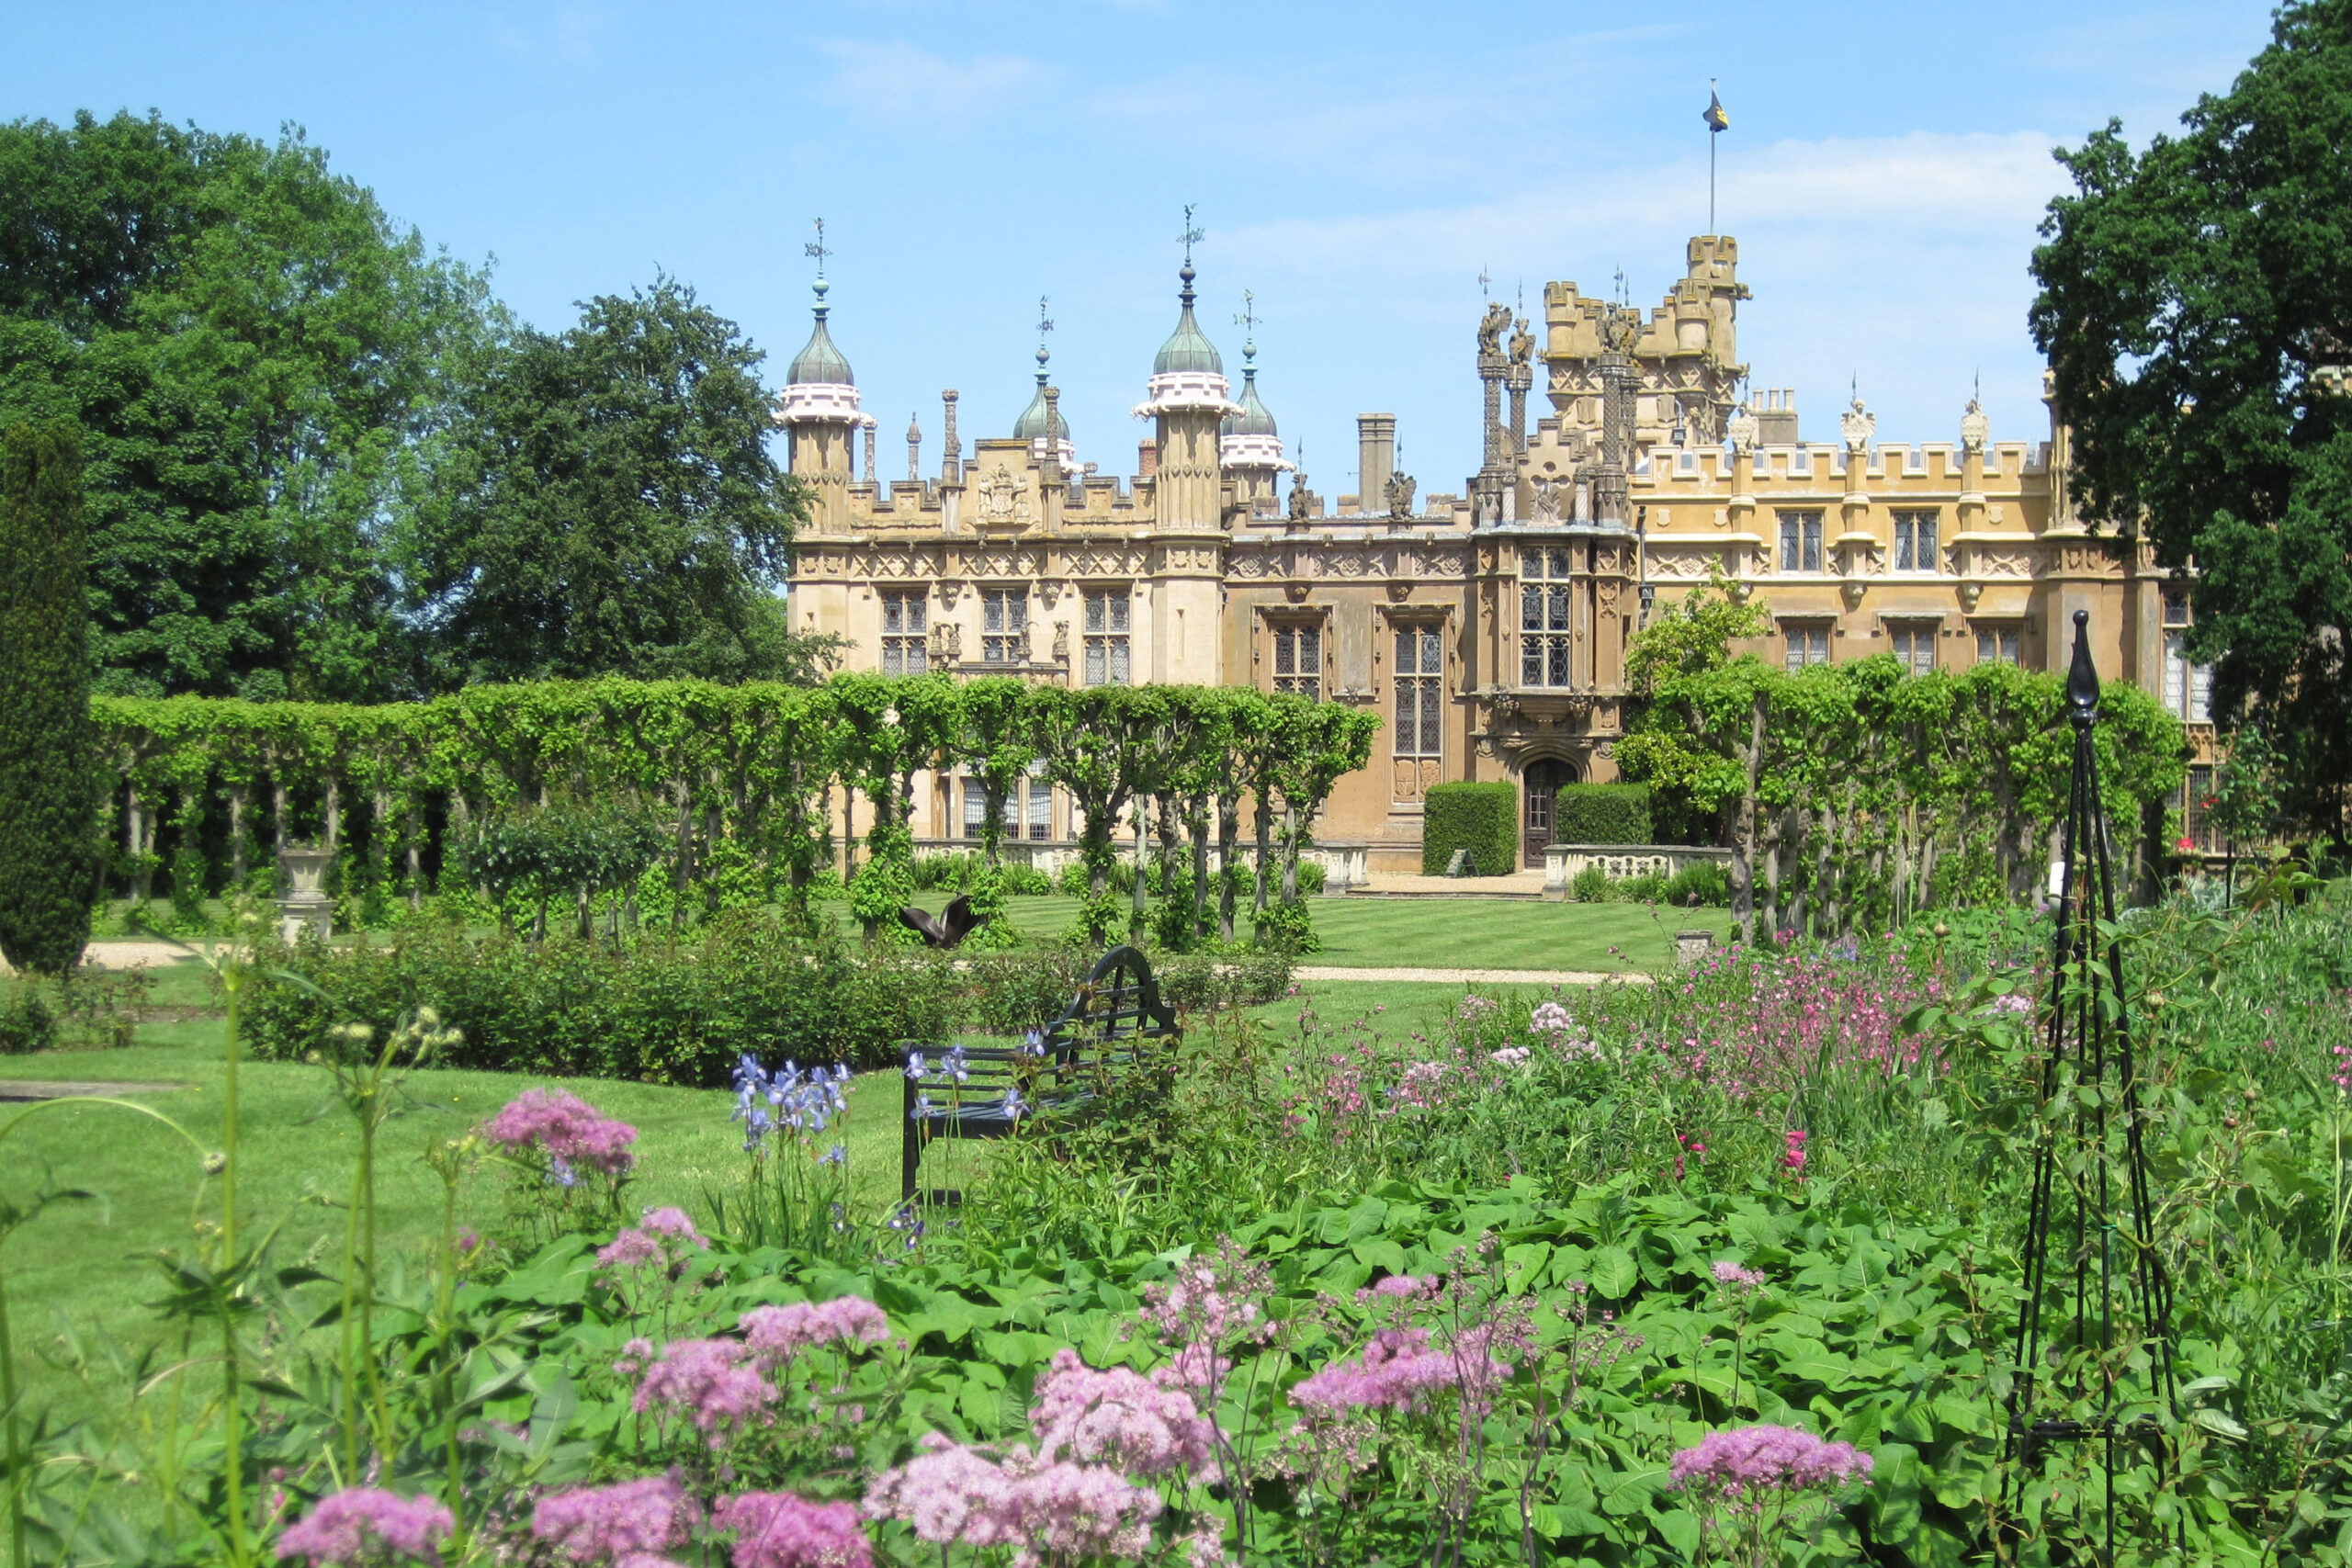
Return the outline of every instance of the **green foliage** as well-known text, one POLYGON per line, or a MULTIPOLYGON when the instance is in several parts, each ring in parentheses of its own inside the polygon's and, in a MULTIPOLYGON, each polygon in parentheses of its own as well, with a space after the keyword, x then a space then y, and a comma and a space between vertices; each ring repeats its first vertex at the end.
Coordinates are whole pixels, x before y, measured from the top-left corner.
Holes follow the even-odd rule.
POLYGON ((1649 791, 1642 785, 1578 784, 1561 786, 1554 796, 1554 840, 1579 844, 1648 844, 1655 841, 1650 812, 1649 791))
POLYGON ((85 113, 68 126, 22 119, 0 128, 0 423, 28 415, 79 423, 88 471, 93 656, 102 690, 349 700, 394 694, 408 660, 380 536, 385 525, 433 509, 464 480, 448 468, 462 382, 503 326, 479 274, 431 253, 418 235, 397 229, 367 189, 330 172, 325 153, 288 131, 276 144, 121 114, 103 123, 85 113))
POLYGON ((2345 778, 2352 775, 2352 670, 2341 655, 2339 628, 2352 625, 2352 401, 2341 385, 2346 286, 2337 258, 2352 243, 2352 172, 2341 152, 2352 140, 2352 14, 2340 0, 2294 0, 2277 11, 2271 41, 2226 90, 2199 98, 2177 135, 2157 134, 2136 154, 2118 121, 2061 155, 2076 190, 2052 202, 2031 265, 2041 289, 2030 321, 2055 377, 2056 406, 2073 431, 2073 468, 2086 515, 2151 542, 2194 606, 2190 649, 2213 662, 2216 716, 2258 716, 2290 755, 2292 811, 2342 836, 2345 778))
POLYGON ((1608 902, 1611 898, 1611 882, 1604 869, 1598 865, 1586 865, 1570 882, 1570 895, 1575 901, 1584 903, 1608 902))
POLYGON ((1296 956, 1320 952, 1321 944, 1314 931, 1310 904, 1306 898, 1291 898, 1275 901, 1253 916, 1253 942, 1261 950, 1296 956))
POLYGON ((463 458, 470 482, 447 508, 418 515, 402 541, 402 576, 429 637, 424 654, 429 686, 618 673, 639 678, 808 679, 824 651, 790 634, 778 594, 805 496, 768 453, 768 397, 758 375, 763 355, 684 286, 664 277, 649 289, 588 300, 577 327, 556 336, 521 328, 469 397, 463 458))
POLYGON ((1425 793, 1422 836, 1423 874, 1443 874, 1457 850, 1469 849, 1476 874, 1501 875, 1517 871, 1521 858, 1518 787, 1506 779, 1482 783, 1444 783, 1430 786, 1425 793))
POLYGON ((0 1055, 25 1055, 50 1050, 57 1043, 60 1032, 59 1019, 39 986, 20 983, 12 987, 0 998, 0 1055))
POLYGON ((0 432, 0 956, 19 969, 61 977, 77 964, 88 938, 101 862, 96 812, 101 789, 96 736, 90 715, 81 460, 72 427, 17 423, 0 432))
POLYGON ((1730 905, 1729 876, 1722 864, 1710 861, 1690 863, 1667 879, 1658 893, 1659 901, 1677 907, 1705 906, 1722 908, 1730 905))

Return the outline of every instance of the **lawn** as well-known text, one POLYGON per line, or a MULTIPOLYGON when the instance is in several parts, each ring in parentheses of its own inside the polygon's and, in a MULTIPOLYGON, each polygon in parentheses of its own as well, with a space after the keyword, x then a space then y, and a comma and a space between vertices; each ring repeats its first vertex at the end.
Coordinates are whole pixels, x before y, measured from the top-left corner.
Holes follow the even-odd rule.
MULTIPOLYGON (((1731 927, 1727 909, 1676 909, 1632 904, 1586 904, 1487 898, 1395 898, 1346 897, 1311 899, 1315 929, 1323 947, 1305 962, 1323 966, 1534 969, 1591 972, 1648 970, 1671 963, 1673 931, 1706 928, 1723 941, 1731 927)), ((1024 934, 1057 935, 1074 921, 1078 901, 1057 895, 1010 899, 1009 915, 1024 934)), ((919 901, 938 909, 951 895, 927 892, 919 901)), ((1238 923, 1247 933, 1246 908, 1238 923)))

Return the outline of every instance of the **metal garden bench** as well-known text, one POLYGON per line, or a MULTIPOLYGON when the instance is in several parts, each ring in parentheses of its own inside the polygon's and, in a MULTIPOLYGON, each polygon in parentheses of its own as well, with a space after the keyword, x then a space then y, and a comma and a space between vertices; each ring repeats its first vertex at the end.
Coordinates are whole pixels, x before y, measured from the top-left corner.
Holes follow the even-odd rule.
MULTIPOLYGON (((1067 1115, 1102 1100, 1137 1066, 1153 1045, 1179 1042, 1182 1032, 1174 1010, 1163 1002, 1145 954, 1130 945, 1111 948, 1098 960, 1061 1016, 1014 1047, 945 1047, 916 1042, 902 1043, 902 1200, 916 1198, 922 1151, 937 1137, 991 1138, 1008 1136, 1024 1122, 1067 1115)), ((931 1194, 933 1201, 959 1202, 960 1192, 941 1190, 931 1194)))

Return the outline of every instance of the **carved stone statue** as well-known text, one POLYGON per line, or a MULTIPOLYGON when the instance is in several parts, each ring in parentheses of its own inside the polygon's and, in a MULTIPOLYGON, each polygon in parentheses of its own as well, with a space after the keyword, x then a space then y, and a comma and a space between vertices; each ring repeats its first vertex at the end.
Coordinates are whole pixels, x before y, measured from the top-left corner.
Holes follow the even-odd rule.
POLYGON ((1857 395, 1847 412, 1840 418, 1841 434, 1849 452, 1860 453, 1866 448, 1874 434, 1876 423, 1875 416, 1868 412, 1863 401, 1857 395))
POLYGON ((1516 320, 1510 344, 1510 358, 1514 364, 1524 367, 1532 364, 1535 342, 1527 320, 1522 317, 1516 320))
POLYGON ((1754 450, 1759 433, 1759 423, 1747 402, 1743 400, 1726 423, 1727 434, 1736 452, 1743 457, 1754 450))
POLYGON ((933 624, 929 636, 929 660, 933 664, 953 664, 961 660, 960 625, 950 622, 933 624))
POLYGON ((1537 525, 1558 525, 1562 520, 1561 497, 1562 481, 1551 476, 1539 476, 1532 481, 1533 515, 1531 521, 1537 525))
POLYGON ((1306 521, 1315 515, 1314 498, 1306 487, 1306 476, 1302 471, 1295 473, 1288 499, 1287 515, 1290 520, 1295 522, 1306 521))
POLYGON ((1388 516, 1393 519, 1407 519, 1414 515, 1413 508, 1417 481, 1409 475, 1397 473, 1392 475, 1388 482, 1385 494, 1388 504, 1388 516))
POLYGON ((1510 307, 1500 301, 1492 301, 1489 305, 1477 329, 1478 351, 1481 356, 1498 356, 1501 353, 1502 334, 1510 328, 1512 318, 1510 307))
POLYGON ((1972 397, 1967 405, 1961 424, 1962 448, 1971 453, 1981 452, 1984 447, 1989 433, 1989 423, 1977 398, 1972 397))
POLYGON ((1053 661, 1066 664, 1070 657, 1069 624, 1066 619, 1055 622, 1055 633, 1051 657, 1053 661))

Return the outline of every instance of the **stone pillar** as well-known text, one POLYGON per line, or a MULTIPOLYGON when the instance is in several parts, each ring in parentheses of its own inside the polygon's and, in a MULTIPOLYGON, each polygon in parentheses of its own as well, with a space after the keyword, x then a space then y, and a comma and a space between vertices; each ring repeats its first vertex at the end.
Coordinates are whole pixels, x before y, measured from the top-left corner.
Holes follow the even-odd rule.
POLYGON ((956 422, 958 391, 949 388, 942 393, 944 407, 943 460, 941 481, 944 486, 960 484, 960 448, 956 422))

